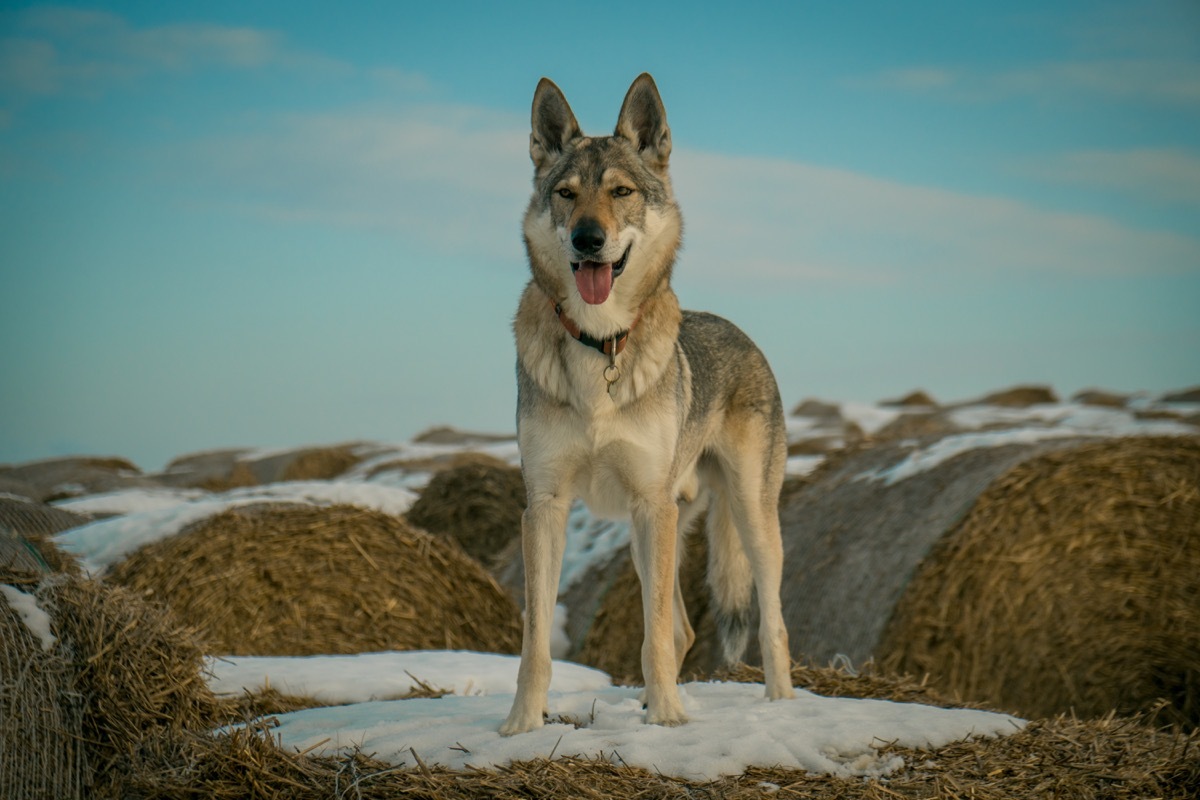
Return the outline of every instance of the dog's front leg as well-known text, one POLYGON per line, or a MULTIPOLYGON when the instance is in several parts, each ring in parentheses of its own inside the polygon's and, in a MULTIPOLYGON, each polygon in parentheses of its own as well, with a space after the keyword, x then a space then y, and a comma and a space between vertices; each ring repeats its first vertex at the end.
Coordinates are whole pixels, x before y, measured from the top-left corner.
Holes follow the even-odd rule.
POLYGON ((642 665, 645 687, 646 723, 673 726, 687 722, 677 688, 678 663, 676 659, 673 615, 676 560, 676 531, 678 508, 672 498, 658 498, 658 502, 635 504, 633 516, 634 528, 631 544, 632 553, 642 586, 645 635, 642 650, 642 665))
POLYGON ((551 675, 550 634, 564 549, 566 521, 570 500, 561 494, 533 497, 522 517, 522 549, 525 569, 526 601, 521 659, 518 675, 517 691, 511 711, 499 730, 502 735, 512 735, 542 727, 551 675))

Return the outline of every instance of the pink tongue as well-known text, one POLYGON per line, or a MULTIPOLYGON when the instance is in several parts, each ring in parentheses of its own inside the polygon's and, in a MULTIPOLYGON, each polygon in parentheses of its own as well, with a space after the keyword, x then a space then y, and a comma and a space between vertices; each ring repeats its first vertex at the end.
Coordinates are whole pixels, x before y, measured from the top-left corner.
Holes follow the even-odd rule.
POLYGON ((612 275, 612 264, 602 264, 590 261, 583 261, 575 273, 575 277, 578 290, 582 298, 589 304, 597 305, 605 302, 611 292, 613 280, 612 275))

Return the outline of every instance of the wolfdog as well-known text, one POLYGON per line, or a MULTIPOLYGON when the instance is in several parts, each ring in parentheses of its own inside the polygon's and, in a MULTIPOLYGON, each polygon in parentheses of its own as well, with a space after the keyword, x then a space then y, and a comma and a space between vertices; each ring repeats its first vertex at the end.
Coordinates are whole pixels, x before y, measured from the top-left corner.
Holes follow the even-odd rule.
POLYGON ((766 694, 771 699, 792 697, 788 643, 780 602, 782 551, 777 505, 786 461, 785 425, 778 387, 763 354, 743 332, 719 316, 682 310, 669 282, 683 230, 668 171, 671 137, 658 88, 649 74, 641 74, 626 93, 613 136, 585 137, 560 88, 544 77, 533 95, 530 152, 534 167, 534 190, 522 225, 532 276, 522 295, 514 323, 517 350, 518 438, 528 503, 521 522, 526 579, 526 608, 517 693, 500 733, 510 735, 542 727, 551 673, 550 630, 562 562, 568 508, 581 497, 595 515, 632 520, 631 553, 642 591, 645 636, 641 651, 646 722, 674 727, 687 721, 676 683, 682 662, 695 637, 685 610, 677 568, 684 532, 705 511, 709 550, 707 572, 726 660, 738 661, 748 640, 752 589, 757 591, 766 694))

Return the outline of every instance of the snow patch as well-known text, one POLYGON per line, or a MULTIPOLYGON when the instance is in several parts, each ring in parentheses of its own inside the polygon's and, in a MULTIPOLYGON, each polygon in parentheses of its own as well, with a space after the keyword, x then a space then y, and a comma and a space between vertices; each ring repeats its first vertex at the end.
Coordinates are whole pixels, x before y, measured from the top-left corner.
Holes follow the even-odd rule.
POLYGON ((0 594, 4 595, 10 607, 15 611, 26 627, 40 641, 43 651, 49 651, 58 640, 52 631, 50 615, 38 604, 36 597, 32 594, 28 594, 15 587, 5 584, 0 584, 0 594))
POLYGON ((85 570, 92 575, 98 575, 139 548, 176 534, 191 524, 236 507, 266 502, 285 502, 316 505, 345 504, 396 515, 404 514, 416 499, 416 495, 408 490, 368 483, 343 481, 311 481, 307 482, 288 482, 242 488, 114 518, 95 521, 56 535, 52 540, 64 550, 79 557, 85 570))
POLYGON ((884 744, 931 749, 971 737, 991 737, 1019 731, 1026 723, 1009 715, 873 700, 823 697, 800 690, 794 700, 767 701, 762 684, 688 683, 679 688, 690 722, 675 729, 646 724, 638 687, 603 687, 584 690, 551 690, 549 698, 549 723, 539 730, 504 738, 497 733, 513 702, 512 694, 490 694, 366 703, 278 715, 279 726, 274 732, 284 747, 326 756, 357 747, 392 765, 412 765, 414 750, 424 763, 453 769, 500 768, 515 761, 568 755, 608 758, 666 775, 700 781, 741 774, 750 766, 793 768, 845 777, 884 777, 903 767, 903 758, 879 752, 884 744))
MULTIPOLYGON (((368 702, 402 697, 419 686, 418 681, 459 696, 511 695, 515 692, 519 662, 518 656, 458 651, 406 651, 298 657, 222 657, 209 659, 209 686, 217 695, 235 695, 271 688, 288 695, 313 698, 323 703, 342 704, 368 702)), ((601 671, 573 663, 557 661, 553 664, 551 690, 561 692, 593 691, 612 686, 609 676, 601 671)))

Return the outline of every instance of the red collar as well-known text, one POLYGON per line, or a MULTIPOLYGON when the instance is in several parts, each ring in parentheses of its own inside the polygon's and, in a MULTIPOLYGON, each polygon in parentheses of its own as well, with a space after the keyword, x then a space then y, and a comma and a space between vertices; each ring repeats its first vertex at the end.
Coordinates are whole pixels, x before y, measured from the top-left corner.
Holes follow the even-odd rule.
POLYGON ((563 310, 560 304, 550 299, 550 303, 557 317, 564 328, 575 340, 595 349, 605 355, 614 356, 621 353, 627 344, 630 335, 640 320, 641 314, 640 309, 629 329, 606 339, 597 339, 584 332, 563 310))

